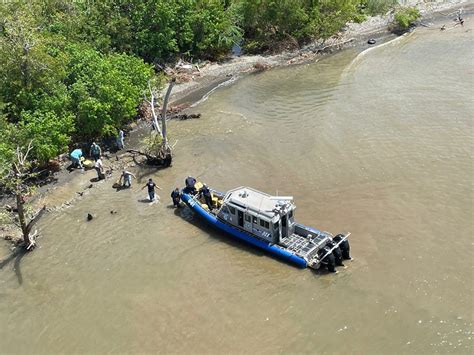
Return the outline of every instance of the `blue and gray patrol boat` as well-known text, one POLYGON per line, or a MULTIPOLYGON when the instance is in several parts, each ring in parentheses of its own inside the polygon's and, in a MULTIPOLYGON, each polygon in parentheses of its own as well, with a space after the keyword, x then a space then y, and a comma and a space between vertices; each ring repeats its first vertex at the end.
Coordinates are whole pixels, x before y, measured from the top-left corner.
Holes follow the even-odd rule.
POLYGON ((336 272, 336 266, 344 266, 343 260, 351 260, 348 238, 350 233, 333 234, 300 224, 295 221, 295 211, 296 207, 291 196, 273 196, 249 187, 239 187, 223 193, 206 186, 192 178, 186 179, 187 186, 182 190, 181 199, 201 218, 209 224, 235 238, 252 245, 302 268, 309 267, 313 269, 324 268, 331 272, 336 272))

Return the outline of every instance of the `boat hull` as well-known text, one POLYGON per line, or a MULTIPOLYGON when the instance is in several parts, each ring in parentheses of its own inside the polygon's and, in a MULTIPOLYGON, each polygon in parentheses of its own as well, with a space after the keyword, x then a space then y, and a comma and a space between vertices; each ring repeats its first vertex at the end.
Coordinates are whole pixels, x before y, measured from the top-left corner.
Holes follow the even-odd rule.
POLYGON ((300 268, 306 268, 308 265, 307 261, 303 258, 289 252, 274 245, 256 238, 250 234, 229 225, 223 222, 214 215, 203 208, 200 203, 194 200, 193 196, 186 193, 182 193, 181 198, 195 213, 213 227, 225 232, 231 236, 248 244, 252 245, 265 251, 300 268))

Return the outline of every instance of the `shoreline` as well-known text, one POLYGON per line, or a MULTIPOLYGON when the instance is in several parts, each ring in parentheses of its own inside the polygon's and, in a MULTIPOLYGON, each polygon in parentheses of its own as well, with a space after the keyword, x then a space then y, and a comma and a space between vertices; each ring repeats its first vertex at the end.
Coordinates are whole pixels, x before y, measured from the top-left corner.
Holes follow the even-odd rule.
MULTIPOLYGON (((193 71, 177 72, 192 80, 177 83, 174 87, 170 100, 170 106, 184 105, 192 106, 220 85, 229 80, 237 80, 243 76, 252 73, 269 70, 273 68, 305 64, 316 61, 326 56, 345 49, 357 47, 374 48, 399 36, 389 31, 388 26, 393 20, 393 11, 383 15, 374 16, 361 23, 349 23, 344 30, 325 41, 319 40, 314 41, 298 49, 270 55, 245 55, 228 59, 221 63, 208 63, 204 66, 193 71), (377 44, 372 46, 366 42, 370 39, 375 39, 377 44), (262 69, 255 68, 256 65, 264 68, 262 69)), ((446 22, 451 22, 455 16, 446 16, 443 11, 454 12, 462 8, 465 15, 471 15, 474 11, 474 5, 466 0, 432 4, 420 3, 415 6, 420 10, 421 16, 419 22, 424 27, 431 27, 446 22)), ((162 90, 163 96, 167 87, 162 90)))
MULTIPOLYGON (((343 34, 323 42, 317 41, 294 51, 287 51, 279 54, 264 56, 260 55, 250 56, 243 56, 231 59, 221 64, 217 63, 210 63, 201 68, 191 81, 177 84, 171 97, 170 107, 180 105, 187 107, 192 107, 206 98, 222 85, 230 84, 251 73, 268 70, 273 68, 304 64, 314 62, 333 53, 349 48, 359 47, 363 49, 362 53, 400 37, 393 34, 386 28, 394 15, 389 15, 373 17, 360 24, 349 24, 343 34), (375 39, 377 44, 373 45, 366 44, 369 38, 375 39), (255 67, 258 62, 263 66, 263 70, 255 67)), ((54 173, 54 180, 38 188, 38 192, 32 198, 32 205, 36 208, 46 203, 49 212, 59 212, 66 208, 73 206, 75 201, 86 196, 93 191, 99 183, 110 182, 118 179, 117 171, 126 168, 131 168, 137 165, 126 151, 120 151, 115 153, 105 153, 103 159, 104 165, 113 169, 112 174, 106 179, 98 182, 94 180, 96 174, 94 168, 83 172, 74 170, 70 172, 64 168, 69 164, 61 164, 60 172, 54 173)), ((465 9, 465 15, 471 15, 474 10, 474 5, 464 1, 460 2, 442 4, 432 11, 426 11, 422 14, 421 23, 428 21, 432 22, 433 27, 444 22, 453 22, 450 18, 440 12, 447 11, 454 12, 461 8, 465 9)), ((137 148, 139 134, 145 130, 145 120, 133 124, 132 131, 127 143, 127 148, 137 148)), ((18 231, 3 224, 0 228, 0 238, 7 240, 15 239, 18 231)))

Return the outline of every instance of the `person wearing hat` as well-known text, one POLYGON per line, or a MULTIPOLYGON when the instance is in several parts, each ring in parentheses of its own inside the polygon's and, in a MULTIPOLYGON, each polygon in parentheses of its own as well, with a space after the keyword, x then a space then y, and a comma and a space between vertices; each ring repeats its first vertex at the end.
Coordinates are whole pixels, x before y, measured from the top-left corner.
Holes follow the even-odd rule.
POLYGON ((197 181, 196 180, 194 177, 188 176, 185 180, 185 192, 190 194, 195 195, 196 193, 196 189, 195 185, 197 181))

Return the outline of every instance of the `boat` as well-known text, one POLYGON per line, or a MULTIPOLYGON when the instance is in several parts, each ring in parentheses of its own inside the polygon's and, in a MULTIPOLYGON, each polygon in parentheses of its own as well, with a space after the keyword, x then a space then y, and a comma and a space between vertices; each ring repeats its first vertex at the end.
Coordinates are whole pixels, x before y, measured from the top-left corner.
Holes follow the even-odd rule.
POLYGON ((335 236, 328 232, 306 226, 295 221, 295 211, 296 207, 291 196, 273 196, 249 187, 239 187, 223 193, 208 187, 189 176, 186 180, 186 187, 181 190, 180 198, 193 212, 210 225, 237 239, 261 249, 275 256, 301 268, 326 269, 330 272, 336 272, 336 266, 343 266, 343 260, 351 260, 348 238, 351 233, 342 233, 335 236))

